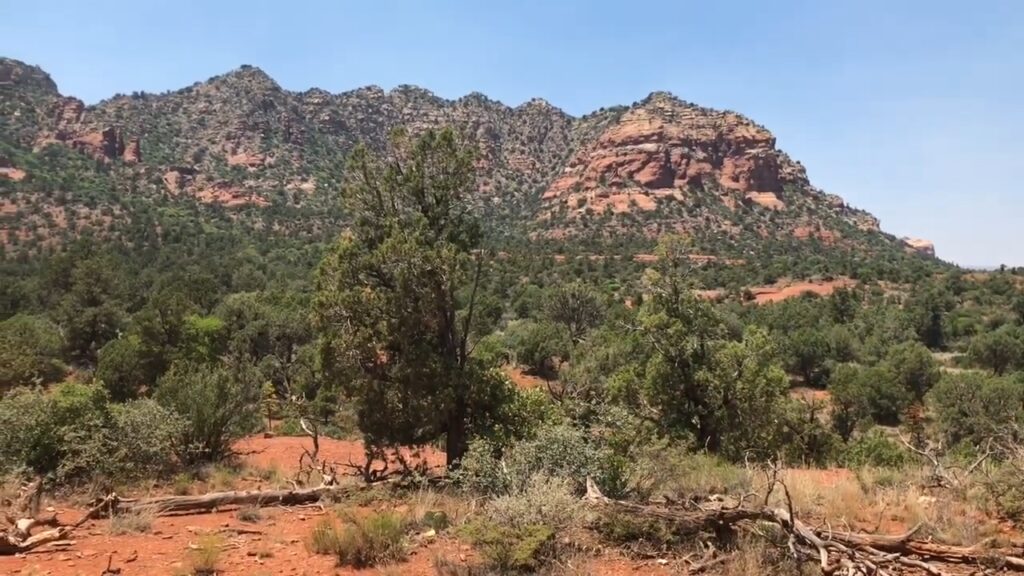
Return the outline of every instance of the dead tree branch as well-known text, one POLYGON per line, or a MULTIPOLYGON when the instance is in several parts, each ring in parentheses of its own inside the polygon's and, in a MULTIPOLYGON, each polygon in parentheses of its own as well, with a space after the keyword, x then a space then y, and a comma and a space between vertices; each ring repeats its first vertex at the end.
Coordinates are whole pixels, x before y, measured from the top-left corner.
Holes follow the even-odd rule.
MULTIPOLYGON (((838 532, 828 529, 813 528, 800 521, 794 514, 791 499, 786 497, 787 509, 773 508, 765 504, 757 507, 744 505, 732 508, 704 506, 695 508, 654 506, 610 499, 603 495, 592 480, 588 479, 585 501, 593 506, 610 508, 616 511, 671 523, 673 530, 681 536, 694 536, 701 533, 719 533, 723 527, 733 528, 745 524, 755 533, 758 524, 774 525, 787 535, 787 548, 797 561, 815 563, 826 576, 861 576, 894 574, 898 567, 913 568, 934 576, 946 575, 942 565, 976 565, 999 566, 1005 570, 1024 572, 1024 560, 1008 550, 990 549, 981 544, 971 547, 951 546, 914 538, 921 526, 916 527, 903 534, 885 535, 838 532)), ((788 488, 776 475, 770 475, 770 490, 778 484, 788 496, 788 488)))

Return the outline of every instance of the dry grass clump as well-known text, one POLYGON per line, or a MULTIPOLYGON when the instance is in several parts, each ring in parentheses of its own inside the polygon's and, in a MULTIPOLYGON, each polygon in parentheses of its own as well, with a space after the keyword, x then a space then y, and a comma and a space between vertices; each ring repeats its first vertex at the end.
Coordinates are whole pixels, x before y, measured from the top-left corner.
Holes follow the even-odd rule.
POLYGON ((191 570, 190 573, 193 576, 213 576, 217 574, 218 568, 223 546, 223 542, 221 538, 214 534, 202 536, 197 545, 190 551, 188 564, 191 570))
POLYGON ((705 454, 695 454, 680 450, 656 450, 642 456, 638 461, 631 476, 630 490, 639 500, 654 499, 667 497, 677 501, 682 501, 692 497, 703 497, 715 494, 741 494, 749 491, 754 483, 755 477, 749 470, 727 462, 717 457, 705 454))
MULTIPOLYGON (((834 524, 840 525, 844 523, 851 524, 866 520, 870 507, 867 497, 854 475, 845 470, 787 470, 782 472, 781 479, 786 485, 792 498, 794 509, 797 515, 812 518, 826 518, 834 524)), ((777 506, 785 506, 784 495, 780 489, 773 493, 772 503, 777 506)))
POLYGON ((316 554, 332 555, 336 557, 339 565, 362 568, 398 562, 405 559, 406 553, 405 539, 407 523, 403 516, 394 511, 382 511, 360 517, 354 514, 345 514, 343 524, 329 518, 321 521, 313 530, 308 545, 309 549, 316 554))
POLYGON ((498 497, 488 502, 483 511, 484 517, 489 521, 499 525, 511 526, 516 525, 544 525, 560 532, 576 527, 581 523, 585 511, 579 499, 573 492, 571 482, 562 478, 552 478, 540 473, 530 478, 522 492, 498 497))
POLYGON ((112 516, 109 523, 108 530, 111 535, 120 535, 144 533, 148 533, 152 529, 152 525, 157 515, 151 510, 134 510, 112 516))
POLYGON ((813 566, 803 565, 795 561, 787 553, 785 546, 778 546, 759 537, 747 536, 740 539, 735 550, 728 559, 723 562, 719 574, 723 576, 803 576, 818 573, 813 566))
POLYGON ((433 529, 439 533, 451 526, 456 526, 461 524, 472 515, 478 506, 475 501, 432 490, 428 488, 424 488, 415 492, 408 500, 408 517, 415 526, 425 529, 433 529))
POLYGON ((236 512, 236 517, 239 521, 247 523, 259 523, 263 518, 263 514, 259 507, 255 506, 246 506, 238 509, 236 512))

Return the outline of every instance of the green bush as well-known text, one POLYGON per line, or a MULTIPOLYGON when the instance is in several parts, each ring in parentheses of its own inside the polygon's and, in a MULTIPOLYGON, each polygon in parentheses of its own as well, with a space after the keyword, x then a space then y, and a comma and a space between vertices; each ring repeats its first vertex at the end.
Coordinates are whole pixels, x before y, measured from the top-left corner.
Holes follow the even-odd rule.
POLYGON ((938 385, 929 393, 928 400, 935 417, 939 432, 948 446, 967 445, 980 446, 990 438, 1001 434, 1014 426, 1024 425, 1024 378, 998 377, 980 373, 965 372, 945 375, 938 385))
POLYGON ((504 574, 515 572, 534 573, 549 561, 555 541, 555 532, 551 527, 543 525, 503 525, 480 519, 463 525, 460 530, 460 534, 472 543, 488 565, 504 574))
POLYGON ((638 457, 631 476, 630 491, 642 500, 660 496, 682 501, 692 497, 703 498, 716 494, 740 494, 750 490, 752 483, 750 473, 745 469, 712 455, 688 452, 684 449, 675 449, 662 445, 652 446, 638 457))
POLYGON ((109 342, 99 351, 96 377, 104 386, 115 401, 124 401, 136 397, 143 386, 151 385, 155 382, 156 376, 145 361, 138 336, 133 335, 127 335, 109 342))
POLYGON ((597 454, 582 431, 568 425, 552 425, 540 428, 534 438, 514 443, 499 454, 500 450, 494 443, 484 440, 478 440, 472 443, 455 476, 463 487, 474 492, 495 495, 516 494, 526 490, 535 474, 544 474, 550 477, 569 480, 577 491, 583 489, 587 476, 596 476, 598 472, 597 454))
POLYGON ((990 370, 997 375, 1001 375, 1011 370, 1024 366, 1024 329, 1017 326, 1003 326, 995 330, 978 336, 971 340, 968 355, 971 361, 976 365, 990 370))
POLYGON ((881 430, 877 428, 873 428, 849 444, 845 449, 844 459, 848 467, 862 467, 866 466, 890 468, 899 468, 905 466, 910 460, 910 456, 905 449, 890 438, 881 430))
POLYGON ((174 449, 187 424, 180 415, 150 399, 142 399, 119 405, 110 406, 111 420, 108 430, 108 445, 104 457, 111 462, 109 474, 119 479, 134 480, 163 477, 171 474, 178 465, 174 449))
POLYGON ((77 384, 65 383, 48 392, 38 389, 17 389, 0 400, 0 427, 5 433, 0 436, 0 461, 5 472, 25 471, 40 475, 52 475, 61 483, 79 478, 92 472, 98 463, 90 460, 95 454, 102 453, 110 420, 105 393, 101 388, 77 384))
POLYGON ((51 322, 41 317, 22 315, 17 315, 0 322, 0 390, 19 385, 44 384, 60 380, 67 368, 60 359, 64 342, 58 327, 51 322))
POLYGON ((334 555, 339 546, 340 534, 339 526, 337 522, 334 518, 324 518, 315 525, 310 535, 307 545, 310 552, 321 555, 334 555))
POLYGON ((552 323, 525 320, 515 322, 509 325, 505 332, 506 345, 513 353, 515 362, 529 367, 534 370, 541 372, 547 370, 549 360, 555 357, 566 358, 571 346, 567 332, 552 323))
POLYGON ((580 499, 573 493, 573 485, 568 479, 548 477, 541 472, 532 476, 520 492, 497 497, 487 503, 482 514, 496 525, 542 525, 550 527, 558 533, 579 524, 583 516, 583 511, 580 499))
POLYGON ((99 477, 116 478, 124 482, 157 477, 172 472, 177 464, 172 450, 184 426, 183 420, 174 413, 150 400, 142 400, 123 405, 108 405, 106 391, 100 386, 65 383, 48 392, 36 389, 20 389, 0 399, 0 424, 6 432, 0 439, 0 470, 7 473, 22 471, 40 475, 51 475, 57 483, 64 484, 99 477))
POLYGON ((233 371, 224 367, 186 362, 174 363, 168 372, 159 380, 156 396, 158 402, 180 414, 186 421, 177 449, 179 457, 189 463, 216 461, 228 455, 233 441, 256 425, 258 416, 259 387, 255 382, 252 373, 243 368, 233 371))
POLYGON ((1021 469, 1017 466, 1006 464, 998 465, 981 480, 984 498, 996 513, 1002 517, 1017 520, 1024 518, 1024 485, 1020 480, 1021 469))

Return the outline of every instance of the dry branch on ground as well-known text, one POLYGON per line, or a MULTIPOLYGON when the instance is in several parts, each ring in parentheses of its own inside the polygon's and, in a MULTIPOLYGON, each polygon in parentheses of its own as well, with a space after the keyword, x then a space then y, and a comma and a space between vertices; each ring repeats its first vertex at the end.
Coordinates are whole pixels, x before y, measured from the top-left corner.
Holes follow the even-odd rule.
MULTIPOLYGON (((669 522, 679 534, 694 535, 704 532, 719 533, 740 528, 743 523, 767 523, 776 526, 786 534, 789 551, 797 561, 817 563, 824 575, 847 576, 883 576, 894 573, 894 567, 910 568, 935 576, 945 575, 944 565, 968 565, 1024 572, 1024 560, 1012 552, 978 545, 970 547, 950 546, 915 538, 920 526, 900 535, 863 534, 811 528, 794 516, 791 503, 786 510, 767 506, 768 497, 762 505, 749 505, 742 499, 731 507, 720 506, 691 508, 644 505, 611 499, 604 496, 592 481, 588 479, 585 501, 592 505, 612 508, 621 512, 669 522)), ((782 485, 789 503, 788 490, 783 483, 775 480, 769 491, 777 484, 782 485)))

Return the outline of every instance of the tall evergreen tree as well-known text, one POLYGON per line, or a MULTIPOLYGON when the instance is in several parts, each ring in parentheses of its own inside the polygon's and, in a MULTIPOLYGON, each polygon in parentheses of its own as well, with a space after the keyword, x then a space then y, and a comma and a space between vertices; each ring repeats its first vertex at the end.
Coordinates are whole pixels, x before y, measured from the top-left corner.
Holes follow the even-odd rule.
POLYGON ((448 466, 454 467, 467 448, 470 427, 488 416, 498 405, 504 383, 473 358, 473 325, 486 258, 479 249, 482 231, 469 206, 475 183, 472 152, 460 144, 453 131, 429 131, 413 141, 397 133, 387 156, 376 156, 359 147, 348 160, 343 197, 353 219, 352 229, 337 242, 318 270, 314 303, 314 325, 320 336, 323 367, 328 377, 338 380, 347 396, 356 402, 359 423, 368 443, 380 445, 419 445, 445 437, 448 466))

